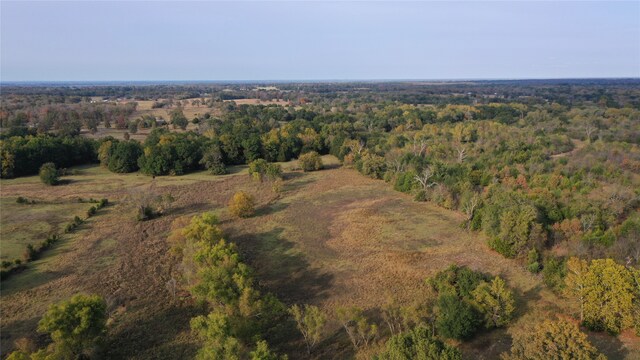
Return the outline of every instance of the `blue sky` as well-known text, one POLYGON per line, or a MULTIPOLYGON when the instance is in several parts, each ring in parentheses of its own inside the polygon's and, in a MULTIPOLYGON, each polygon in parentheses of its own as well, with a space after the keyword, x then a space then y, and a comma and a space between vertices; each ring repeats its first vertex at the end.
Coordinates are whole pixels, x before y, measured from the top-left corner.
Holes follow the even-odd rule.
POLYGON ((469 79, 611 77, 640 77, 640 1, 616 2, 257 2, 15 2, 3 0, 0 4, 1 32, 0 77, 2 81, 178 80, 246 80, 469 79))

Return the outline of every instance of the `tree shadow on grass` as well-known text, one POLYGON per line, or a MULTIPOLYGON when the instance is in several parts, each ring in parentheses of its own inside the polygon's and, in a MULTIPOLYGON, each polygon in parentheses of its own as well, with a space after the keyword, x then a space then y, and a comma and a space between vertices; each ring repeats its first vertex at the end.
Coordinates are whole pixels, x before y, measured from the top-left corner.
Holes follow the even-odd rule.
POLYGON ((2 285, 0 286, 0 290, 3 296, 11 295, 21 291, 34 288, 68 275, 68 271, 42 271, 35 267, 33 263, 25 265, 28 266, 23 270, 14 274, 11 274, 10 277, 2 281, 2 285))
POLYGON ((515 303, 515 310, 513 314, 513 319, 512 321, 528 313, 531 308, 530 304, 539 301, 541 298, 540 292, 542 291, 544 285, 537 285, 529 290, 527 291, 522 291, 517 288, 511 286, 507 284, 513 290, 515 303))
MULTIPOLYGON (((59 186, 70 185, 70 184, 82 182, 83 180, 71 179, 65 178, 67 179, 59 179, 57 183, 54 185, 59 186)), ((83 181, 87 182, 86 181, 86 180, 83 181)))
POLYGON ((287 172, 283 174, 283 180, 287 181, 301 178, 302 177, 305 175, 303 172, 299 172, 295 171, 297 172, 287 172))
POLYGON ((200 203, 187 204, 180 206, 172 207, 167 211, 165 215, 185 215, 215 210, 211 203, 200 202, 200 203))
POLYGON ((300 190, 301 189, 307 185, 315 182, 316 180, 312 178, 306 178, 308 179, 304 179, 289 181, 285 182, 283 189, 284 192, 300 190))
POLYGON ((588 337, 588 341, 592 344, 602 353, 609 359, 627 359, 629 351, 621 341, 616 337, 608 334, 604 332, 591 332, 585 331, 588 337))
MULTIPOLYGON (((114 330, 109 332, 104 349, 104 358, 115 359, 130 358, 134 357, 138 358, 187 359, 194 358, 198 348, 196 341, 176 341, 176 335, 189 332, 191 318, 206 312, 201 309, 191 305, 168 306, 142 319, 129 320, 125 326, 116 326, 114 330)), ((139 307, 136 311, 142 311, 139 307)))
POLYGON ((255 212, 255 216, 264 216, 276 213, 285 209, 290 205, 285 203, 279 202, 275 202, 277 203, 269 204, 260 208, 255 212))
POLYGON ((325 298, 327 290, 331 287, 333 280, 333 275, 312 268, 305 256, 294 248, 294 243, 283 238, 282 233, 284 229, 277 228, 271 231, 255 234, 249 234, 236 237, 232 235, 246 260, 256 272, 256 278, 260 287, 263 287, 272 292, 282 301, 287 304, 300 303, 307 303, 325 298))
POLYGON ((323 170, 327 170, 336 169, 341 167, 343 166, 339 163, 332 163, 330 164, 326 164, 323 166, 323 170))
POLYGON ((4 356, 15 350, 15 341, 23 337, 34 341, 36 345, 41 347, 46 345, 46 343, 50 340, 48 335, 44 334, 39 334, 37 331, 37 325, 41 318, 40 316, 18 320, 7 323, 4 320, 2 323, 0 341, 0 353, 4 356))

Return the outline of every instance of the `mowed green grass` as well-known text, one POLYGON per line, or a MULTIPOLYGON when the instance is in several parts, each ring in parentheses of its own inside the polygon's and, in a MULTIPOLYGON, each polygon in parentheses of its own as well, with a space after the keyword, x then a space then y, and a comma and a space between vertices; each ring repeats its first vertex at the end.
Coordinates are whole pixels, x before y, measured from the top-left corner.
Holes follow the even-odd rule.
POLYGON ((60 203, 50 203, 20 204, 16 203, 16 197, 1 197, 0 202, 0 260, 7 261, 12 261, 17 258, 21 258, 28 244, 34 245, 43 241, 51 234, 61 234, 66 224, 73 220, 74 215, 85 217, 87 210, 92 204, 74 202, 60 203))

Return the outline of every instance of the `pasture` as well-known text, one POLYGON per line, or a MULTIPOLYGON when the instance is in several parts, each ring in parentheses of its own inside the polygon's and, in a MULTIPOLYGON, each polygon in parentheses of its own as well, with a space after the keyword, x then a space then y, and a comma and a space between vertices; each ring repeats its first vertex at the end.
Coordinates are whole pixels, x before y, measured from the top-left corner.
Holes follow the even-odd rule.
MULTIPOLYGON (((504 277, 517 294, 517 319, 509 328, 484 333, 461 345, 465 358, 493 359, 510 347, 509 332, 537 318, 569 313, 569 304, 543 286, 539 276, 531 274, 515 261, 506 259, 488 248, 482 235, 461 230, 462 215, 425 203, 413 202, 410 196, 394 191, 384 182, 367 178, 352 169, 340 167, 336 158, 324 156, 325 170, 309 173, 300 172, 296 162, 283 163, 285 181, 281 192, 274 192, 268 182, 252 181, 244 166, 232 167, 229 175, 213 176, 203 171, 182 176, 150 178, 141 174, 114 174, 98 166, 80 167, 76 175, 64 177, 66 185, 45 187, 36 176, 2 181, 2 250, 11 249, 16 240, 4 235, 10 232, 29 234, 54 228, 86 204, 72 204, 72 198, 107 197, 113 204, 85 224, 82 229, 48 252, 25 271, 3 282, 0 309, 2 313, 2 353, 6 354, 16 339, 34 334, 38 319, 50 304, 80 292, 101 294, 109 304, 109 334, 106 346, 108 357, 137 359, 164 358, 182 359, 192 357, 199 345, 189 331, 189 319, 204 311, 183 291, 171 296, 166 284, 172 279, 180 279, 181 269, 167 242, 168 233, 191 216, 207 211, 216 212, 228 240, 237 244, 246 261, 255 270, 259 288, 276 294, 285 304, 306 303, 317 305, 330 314, 338 306, 359 305, 384 328, 379 309, 391 297, 406 305, 426 293, 425 278, 454 263, 504 277), (176 200, 166 215, 146 222, 135 222, 132 206, 126 201, 131 191, 148 187, 152 182, 161 193, 170 193, 176 200), (249 219, 234 219, 225 208, 229 199, 238 190, 245 190, 256 198, 257 214, 249 219), (44 206, 15 204, 17 195, 52 202, 44 206)), ((314 353, 314 359, 353 358, 353 350, 336 321, 329 321, 324 340, 314 353)), ((623 334, 617 339, 604 335, 590 335, 595 345, 612 359, 632 359, 640 357, 640 349, 633 337, 623 334)), ((307 357, 300 335, 292 333, 287 341, 274 346, 294 359, 307 357)))

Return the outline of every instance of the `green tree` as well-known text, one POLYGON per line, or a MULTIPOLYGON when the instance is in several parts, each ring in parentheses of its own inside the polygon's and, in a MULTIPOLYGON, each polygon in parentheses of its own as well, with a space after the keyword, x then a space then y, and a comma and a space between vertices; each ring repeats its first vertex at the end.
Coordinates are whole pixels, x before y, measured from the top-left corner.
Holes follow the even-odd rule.
POLYGON ((137 133, 138 127, 138 122, 136 121, 130 121, 128 125, 128 133, 129 131, 132 135, 133 134, 137 133))
POLYGON ((170 119, 172 124, 174 128, 179 128, 183 130, 185 130, 189 122, 187 118, 185 116, 181 108, 175 108, 170 114, 170 119))
POLYGON ((112 147, 108 162, 108 167, 110 171, 117 173, 126 173, 133 172, 138 170, 138 159, 143 153, 141 145, 136 141, 123 141, 117 143, 112 147))
POLYGON ((481 322, 480 315, 473 306, 463 299, 453 295, 444 293, 438 297, 436 310, 437 314, 435 325, 438 333, 445 337, 462 340, 469 338, 476 332, 481 322))
POLYGON ((203 347, 199 349, 196 358, 204 360, 239 360, 242 349, 240 341, 233 335, 231 322, 227 315, 221 311, 214 311, 206 316, 200 316, 196 317, 191 320, 191 330, 204 342, 203 347))
POLYGON ((263 340, 256 342, 256 349, 249 354, 251 360, 286 360, 289 358, 285 355, 281 356, 270 350, 267 342, 263 340))
POLYGON ((111 154, 112 148, 114 141, 110 140, 106 140, 99 146, 98 153, 98 161, 99 159, 101 165, 105 167, 108 167, 109 163, 109 159, 111 154))
POLYGON ((462 356, 460 350, 444 343, 431 335, 428 327, 424 325, 418 325, 412 330, 392 336, 386 343, 386 350, 373 358, 377 360, 461 360, 462 356))
POLYGON ((252 279, 250 274, 250 270, 245 264, 241 262, 240 256, 234 244, 227 243, 223 238, 217 242, 212 244, 207 242, 199 243, 193 255, 196 268, 195 271, 195 284, 191 290, 194 296, 198 299, 214 304, 219 304, 233 306, 237 306, 240 302, 241 298, 252 285, 252 279))
POLYGON ((490 284, 485 282, 479 285, 472 293, 476 305, 484 315, 485 325, 487 328, 500 327, 504 326, 510 322, 515 307, 515 303, 512 292, 507 287, 504 281, 499 277, 495 277, 490 284))
POLYGON ((54 163, 53 162, 43 164, 40 168, 39 175, 41 180, 44 184, 51 185, 57 185, 59 182, 59 174, 54 163))
POLYGON ((596 348, 587 340, 587 336, 579 330, 577 326, 564 320, 545 320, 543 323, 514 335, 512 346, 510 352, 501 354, 501 360, 536 360, 559 359, 586 360, 606 360, 606 357, 598 352, 596 348))
POLYGON ((293 305, 289 310, 289 312, 293 317, 296 322, 297 327, 303 336, 306 344, 308 353, 310 354, 312 349, 320 340, 322 335, 322 331, 326 322, 326 317, 318 307, 310 305, 305 305, 301 307, 297 305, 293 305))
POLYGON ((89 295, 77 294, 69 300, 51 306, 38 325, 38 332, 49 333, 53 341, 53 349, 55 354, 59 354, 64 358, 75 358, 83 354, 88 350, 97 345, 105 334, 107 317, 105 301, 99 295, 89 295))
POLYGON ((205 167, 211 174, 216 175, 222 175, 227 173, 226 167, 223 161, 223 154, 218 145, 212 145, 205 149, 201 161, 200 159, 200 164, 205 166, 205 167))

